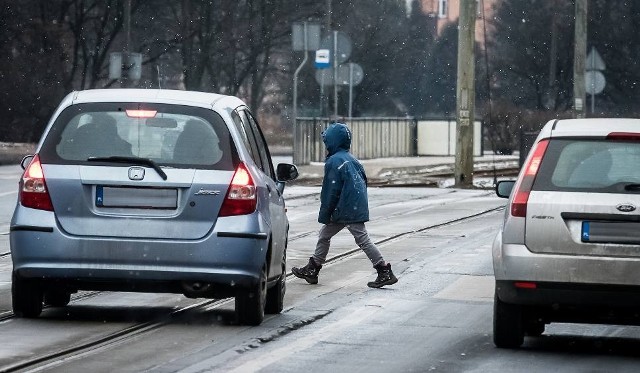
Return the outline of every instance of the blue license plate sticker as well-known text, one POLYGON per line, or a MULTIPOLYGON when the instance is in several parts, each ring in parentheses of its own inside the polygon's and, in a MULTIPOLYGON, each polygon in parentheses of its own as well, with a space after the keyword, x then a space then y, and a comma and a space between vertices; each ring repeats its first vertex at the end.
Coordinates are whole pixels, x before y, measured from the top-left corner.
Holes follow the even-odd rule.
POLYGON ((583 221, 582 224, 582 229, 581 240, 584 242, 586 242, 590 240, 590 222, 588 221, 583 221))
POLYGON ((105 206, 104 205, 104 196, 103 187, 101 186, 97 186, 96 189, 96 197, 95 202, 96 206, 101 207, 105 206))

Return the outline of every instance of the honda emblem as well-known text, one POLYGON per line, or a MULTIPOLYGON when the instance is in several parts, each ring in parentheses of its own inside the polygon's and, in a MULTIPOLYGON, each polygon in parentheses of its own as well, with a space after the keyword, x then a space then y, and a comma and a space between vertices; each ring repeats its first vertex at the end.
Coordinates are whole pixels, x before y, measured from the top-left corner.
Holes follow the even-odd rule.
POLYGON ((145 172, 144 168, 140 167, 130 167, 128 171, 128 175, 130 180, 143 180, 144 178, 145 172))

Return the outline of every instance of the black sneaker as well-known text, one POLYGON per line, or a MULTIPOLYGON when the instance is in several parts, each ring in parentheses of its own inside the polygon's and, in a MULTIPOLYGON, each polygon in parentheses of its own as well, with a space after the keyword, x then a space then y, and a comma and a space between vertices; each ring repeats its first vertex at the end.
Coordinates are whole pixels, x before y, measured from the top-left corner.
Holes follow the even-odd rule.
POLYGON ((391 269, 390 262, 385 265, 378 265, 374 267, 378 273, 376 280, 372 282, 368 282, 368 286, 372 288, 380 288, 386 285, 390 285, 394 284, 398 281, 391 269))
POLYGON ((308 264, 303 267, 299 268, 295 267, 292 268, 292 272, 296 277, 304 279, 310 284, 318 284, 318 277, 319 271, 323 266, 316 264, 313 258, 309 258, 308 264))

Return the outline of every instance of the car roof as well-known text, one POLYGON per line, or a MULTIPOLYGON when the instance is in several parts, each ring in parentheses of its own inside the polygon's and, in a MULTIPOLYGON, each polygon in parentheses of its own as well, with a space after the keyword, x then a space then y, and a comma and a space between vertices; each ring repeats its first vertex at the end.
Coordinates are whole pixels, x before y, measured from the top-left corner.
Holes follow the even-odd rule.
POLYGON ((202 107, 212 109, 220 109, 229 108, 233 109, 246 104, 237 97, 205 92, 161 89, 125 89, 96 89, 73 92, 66 97, 61 104, 62 107, 76 104, 102 102, 145 102, 154 103, 175 104, 202 107))
POLYGON ((568 119, 552 120, 546 124, 540 134, 540 138, 557 137, 587 137, 591 136, 598 137, 604 137, 613 132, 617 132, 640 133, 640 119, 620 118, 584 118, 580 119, 568 119))

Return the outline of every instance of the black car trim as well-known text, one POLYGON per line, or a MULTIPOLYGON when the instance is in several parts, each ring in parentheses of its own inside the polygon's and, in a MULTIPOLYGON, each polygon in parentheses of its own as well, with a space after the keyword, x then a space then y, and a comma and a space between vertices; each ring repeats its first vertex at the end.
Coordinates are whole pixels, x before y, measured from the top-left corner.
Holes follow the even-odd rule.
POLYGON ((218 232, 217 235, 219 237, 245 238, 256 239, 267 239, 268 237, 269 236, 265 233, 249 233, 227 232, 218 232))
POLYGON ((496 291, 498 298, 504 302, 512 304, 547 306, 555 304, 562 305, 591 306, 609 306, 626 307, 630 306, 637 307, 640 301, 640 286, 634 285, 600 284, 553 282, 549 282, 506 280, 496 280, 496 291), (519 288, 515 286, 516 282, 534 282, 537 286, 531 289, 519 288))
POLYGON ((640 222, 640 215, 627 215, 617 214, 595 213, 584 213, 566 212, 562 212, 561 217, 566 220, 577 220, 600 221, 609 221, 632 222, 640 222))
POLYGON ((51 233, 55 230, 51 227, 34 226, 22 225, 15 225, 17 226, 12 226, 10 227, 10 231, 27 231, 46 232, 51 233))

